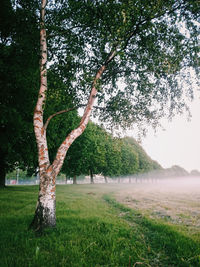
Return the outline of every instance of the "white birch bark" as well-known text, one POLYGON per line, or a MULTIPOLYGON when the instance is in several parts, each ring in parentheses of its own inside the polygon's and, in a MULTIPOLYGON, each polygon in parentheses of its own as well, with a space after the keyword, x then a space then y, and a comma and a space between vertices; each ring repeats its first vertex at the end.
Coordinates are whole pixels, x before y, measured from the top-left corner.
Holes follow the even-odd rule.
POLYGON ((40 57, 41 55, 40 64, 40 89, 39 91, 37 103, 35 108, 33 120, 34 124, 34 128, 38 149, 38 155, 40 171, 40 175, 41 175, 47 165, 49 165, 49 160, 47 144, 46 137, 46 131, 43 126, 44 126, 43 121, 43 109, 45 102, 46 98, 47 84, 47 70, 46 66, 47 62, 47 48, 46 37, 45 22, 44 20, 45 16, 45 12, 46 0, 42 0, 41 14, 40 31, 40 57))
POLYGON ((34 128, 38 150, 38 156, 40 179, 40 186, 38 200, 34 218, 30 226, 32 228, 36 230, 40 230, 44 227, 48 227, 55 226, 56 222, 56 193, 55 195, 56 187, 56 178, 63 164, 67 151, 76 138, 82 134, 88 123, 97 93, 96 85, 98 80, 100 79, 107 65, 114 57, 116 55, 116 51, 112 52, 103 66, 98 70, 94 79, 88 102, 79 126, 70 133, 63 142, 58 149, 55 159, 51 165, 50 165, 46 135, 46 130, 49 120, 44 125, 43 118, 44 107, 45 103, 47 90, 47 47, 45 23, 45 9, 47 1, 45 0, 41 0, 41 10, 40 33, 40 53, 41 57, 40 66, 40 86, 37 103, 35 108, 33 122, 34 120, 34 128))
POLYGON ((34 218, 30 226, 36 230, 40 230, 46 226, 55 226, 56 221, 55 212, 55 176, 46 169, 50 166, 48 150, 46 135, 46 130, 44 126, 43 119, 43 115, 47 89, 47 43, 46 39, 45 18, 45 9, 47 1, 46 0, 42 0, 41 6, 40 31, 40 57, 41 55, 40 64, 40 86, 37 103, 35 108, 33 120, 34 124, 34 128, 38 150, 38 158, 40 178, 40 186, 38 200, 34 218))

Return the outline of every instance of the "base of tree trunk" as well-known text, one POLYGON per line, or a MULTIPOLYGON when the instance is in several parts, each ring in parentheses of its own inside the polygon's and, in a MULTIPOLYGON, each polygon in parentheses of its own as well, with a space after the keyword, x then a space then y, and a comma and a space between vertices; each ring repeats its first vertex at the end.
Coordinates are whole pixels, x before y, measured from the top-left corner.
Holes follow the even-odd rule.
POLYGON ((90 183, 93 184, 94 184, 94 178, 92 169, 90 169, 90 183))
POLYGON ((5 168, 3 164, 1 164, 0 167, 0 188, 5 188, 6 187, 5 182, 6 184, 6 173, 5 168))
POLYGON ((56 226, 56 221, 55 208, 55 204, 54 202, 53 209, 50 210, 48 207, 44 207, 40 204, 42 203, 38 203, 35 213, 34 217, 29 227, 29 229, 31 229, 37 232, 41 232, 46 228, 52 228, 56 226))
POLYGON ((77 180, 76 176, 73 176, 73 184, 77 184, 77 180))

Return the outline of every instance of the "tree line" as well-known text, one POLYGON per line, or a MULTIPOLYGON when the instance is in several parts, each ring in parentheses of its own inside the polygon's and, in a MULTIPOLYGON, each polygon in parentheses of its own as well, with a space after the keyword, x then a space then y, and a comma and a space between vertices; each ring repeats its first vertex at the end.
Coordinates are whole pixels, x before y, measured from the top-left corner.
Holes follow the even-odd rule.
MULTIPOLYGON (((115 137, 109 133, 102 127, 90 121, 85 131, 71 146, 67 155, 61 171, 62 177, 66 177, 66 179, 73 179, 73 183, 76 184, 78 176, 90 176, 90 182, 94 184, 94 175, 102 175, 107 184, 108 178, 126 177, 133 175, 140 174, 163 169, 157 162, 152 160, 134 138, 130 137, 123 137, 125 138, 115 137)), ((52 130, 50 136, 52 140, 48 142, 54 144, 50 150, 53 158, 55 151, 55 143, 61 141, 59 136, 53 133, 55 128, 60 128, 60 123, 56 121, 53 121, 51 126, 52 130)), ((33 174, 31 172, 33 169, 31 165, 29 168, 26 167, 24 172, 20 170, 20 177, 24 179, 28 177, 33 177, 37 175, 35 170, 33 174)), ((12 166, 16 168, 14 172, 12 172, 7 176, 12 177, 17 177, 18 167, 12 166)), ((63 121, 61 118, 60 122, 63 121)))
POLYGON ((86 175, 90 175, 91 183, 94 182, 93 178, 94 174, 101 174, 105 178, 105 182, 107 181, 107 177, 113 177, 126 176, 150 171, 163 168, 159 164, 151 159, 134 139, 129 137, 121 138, 114 137, 99 126, 89 121, 87 128, 81 136, 74 142, 70 148, 62 169, 61 172, 63 172, 69 177, 73 177, 75 182, 77 176, 84 174, 86 175))

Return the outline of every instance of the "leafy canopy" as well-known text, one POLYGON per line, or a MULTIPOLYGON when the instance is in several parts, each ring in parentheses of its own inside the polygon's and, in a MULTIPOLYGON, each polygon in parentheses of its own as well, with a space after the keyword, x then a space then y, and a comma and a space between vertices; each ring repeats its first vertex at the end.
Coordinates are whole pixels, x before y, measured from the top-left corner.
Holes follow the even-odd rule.
POLYGON ((170 117, 176 112, 182 111, 185 104, 184 97, 185 89, 192 98, 192 87, 190 73, 192 67, 197 73, 199 64, 197 60, 199 51, 198 42, 198 25, 199 7, 197 1, 154 0, 150 1, 118 0, 91 1, 87 0, 83 1, 66 0, 64 1, 56 1, 50 4, 47 11, 47 25, 49 37, 49 55, 59 67, 69 82, 69 86, 77 95, 78 104, 84 103, 87 99, 95 73, 104 63, 107 67, 100 82, 98 82, 98 106, 104 110, 96 110, 95 115, 108 124, 119 124, 125 127, 133 123, 144 122, 157 124, 158 119, 167 113, 170 117), (112 61, 107 60, 113 52, 115 55, 112 61))

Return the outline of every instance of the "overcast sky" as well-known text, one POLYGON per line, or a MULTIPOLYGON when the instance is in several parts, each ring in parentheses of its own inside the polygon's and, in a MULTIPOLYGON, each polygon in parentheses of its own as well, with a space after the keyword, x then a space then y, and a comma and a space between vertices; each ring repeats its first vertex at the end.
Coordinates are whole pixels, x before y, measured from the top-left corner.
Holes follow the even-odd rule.
POLYGON ((195 99, 190 105, 192 116, 191 121, 188 122, 186 116, 175 116, 171 123, 164 119, 162 121, 165 131, 158 129, 156 134, 150 129, 146 137, 142 139, 142 144, 141 144, 149 156, 153 159, 157 161, 165 168, 171 167, 173 165, 178 165, 184 168, 188 171, 195 169, 200 170, 200 92, 195 99))

